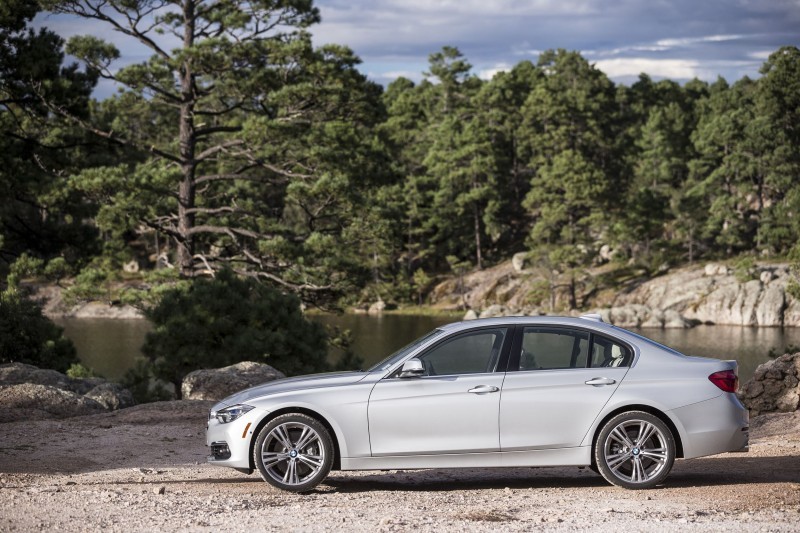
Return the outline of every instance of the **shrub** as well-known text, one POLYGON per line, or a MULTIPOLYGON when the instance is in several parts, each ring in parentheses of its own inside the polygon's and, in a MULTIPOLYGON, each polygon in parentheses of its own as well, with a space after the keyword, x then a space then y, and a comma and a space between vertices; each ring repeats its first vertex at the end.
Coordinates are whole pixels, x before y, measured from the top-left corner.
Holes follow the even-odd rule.
POLYGON ((251 278, 240 279, 231 270, 223 270, 212 280, 198 279, 186 287, 177 287, 164 293, 160 303, 144 312, 155 328, 148 334, 142 349, 153 365, 153 376, 173 384, 178 392, 184 376, 195 369, 222 367, 248 360, 269 364, 288 375, 293 375, 327 370, 326 335, 322 326, 306 320, 301 311, 299 299, 292 295, 286 295, 251 278))
POLYGON ((67 371, 73 363, 77 363, 76 351, 71 341, 63 335, 63 329, 44 316, 40 305, 27 297, 17 289, 10 288, 0 294, 0 363, 20 362, 63 372, 67 371))

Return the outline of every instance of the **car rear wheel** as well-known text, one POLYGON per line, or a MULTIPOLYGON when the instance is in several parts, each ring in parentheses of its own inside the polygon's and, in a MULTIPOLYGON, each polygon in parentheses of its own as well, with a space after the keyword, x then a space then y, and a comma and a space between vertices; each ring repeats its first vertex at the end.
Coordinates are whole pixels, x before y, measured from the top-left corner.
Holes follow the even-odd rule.
POLYGON ((263 479, 274 486, 284 490, 295 492, 303 492, 311 490, 329 474, 333 461, 334 449, 331 437, 324 425, 314 418, 298 413, 292 413, 279 416, 272 420, 259 432, 254 449, 254 461, 263 479))
POLYGON ((664 422, 652 414, 640 411, 632 411, 616 415, 603 426, 595 446, 595 459, 599 472, 606 480, 615 485, 630 489, 644 489, 651 488, 662 482, 668 475, 674 463, 676 446, 673 434, 664 422))

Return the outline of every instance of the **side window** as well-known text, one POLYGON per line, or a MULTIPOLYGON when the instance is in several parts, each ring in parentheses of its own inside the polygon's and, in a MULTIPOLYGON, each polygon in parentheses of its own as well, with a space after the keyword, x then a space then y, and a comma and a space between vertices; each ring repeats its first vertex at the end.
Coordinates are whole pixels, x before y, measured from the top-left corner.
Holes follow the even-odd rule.
POLYGON ((631 365, 632 355, 628 348, 610 339, 595 334, 593 338, 591 364, 591 368, 604 367, 626 367, 631 365))
POLYGON ((558 328, 526 327, 523 332, 522 347, 519 362, 519 371, 547 369, 583 368, 587 367, 589 338, 589 333, 558 328))
POLYGON ((488 330, 482 330, 461 335, 445 341, 419 357, 423 364, 426 376, 467 374, 493 372, 497 364, 507 331, 505 327, 488 330))

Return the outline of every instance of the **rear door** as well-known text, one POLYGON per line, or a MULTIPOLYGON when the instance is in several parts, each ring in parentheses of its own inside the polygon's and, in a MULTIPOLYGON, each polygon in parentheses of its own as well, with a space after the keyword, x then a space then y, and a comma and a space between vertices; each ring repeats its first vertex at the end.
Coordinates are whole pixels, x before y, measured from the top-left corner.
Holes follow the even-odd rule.
POLYGON ((517 327, 518 334, 513 345, 500 403, 500 444, 503 451, 531 450, 579 446, 592 423, 624 377, 632 359, 632 350, 622 343, 588 331, 570 328, 547 326, 517 327))

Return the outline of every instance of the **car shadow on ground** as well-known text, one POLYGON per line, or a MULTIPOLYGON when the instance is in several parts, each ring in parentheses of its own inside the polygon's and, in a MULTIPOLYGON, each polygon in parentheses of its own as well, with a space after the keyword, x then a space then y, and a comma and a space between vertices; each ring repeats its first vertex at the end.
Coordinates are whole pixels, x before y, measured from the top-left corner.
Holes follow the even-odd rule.
MULTIPOLYGON (((364 473, 350 472, 333 472, 313 493, 355 493, 373 491, 398 491, 403 492, 426 491, 448 491, 488 489, 613 488, 604 478, 587 468, 565 467, 527 468, 515 468, 396 470, 364 473)), ((757 457, 726 456, 678 461, 666 481, 653 490, 695 487, 728 486, 747 484, 794 482, 800 481, 800 461, 797 456, 757 457)), ((202 479, 174 479, 160 484, 183 483, 188 485, 207 484, 234 486, 249 490, 256 484, 264 484, 258 473, 249 476, 216 478, 209 476, 202 479)))

